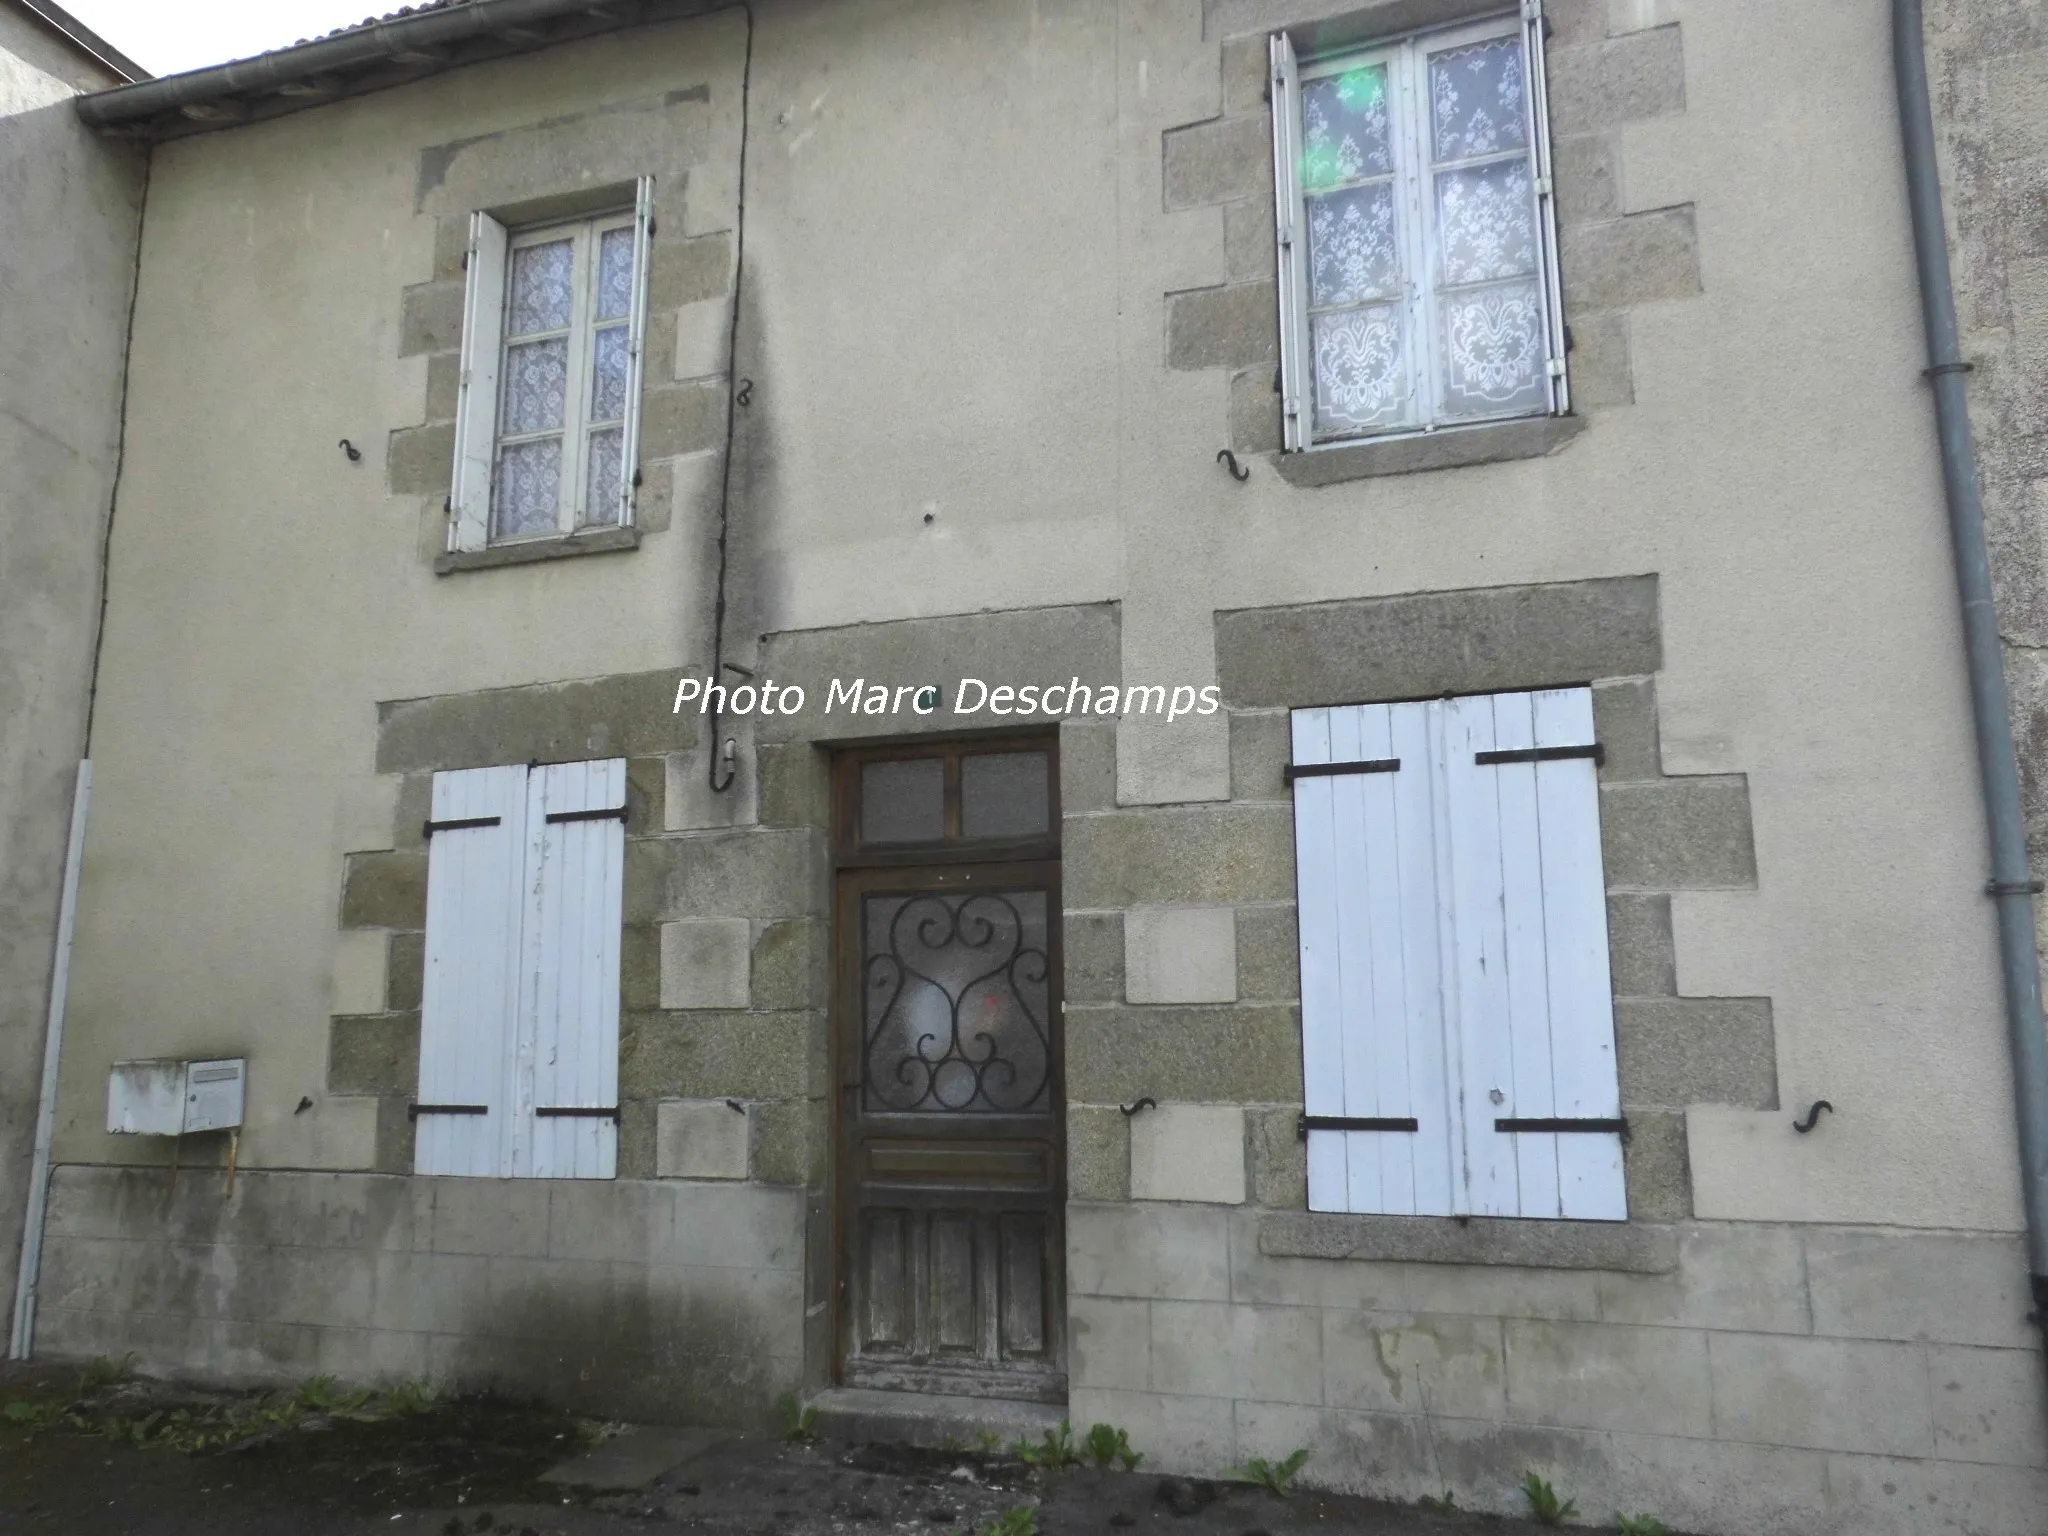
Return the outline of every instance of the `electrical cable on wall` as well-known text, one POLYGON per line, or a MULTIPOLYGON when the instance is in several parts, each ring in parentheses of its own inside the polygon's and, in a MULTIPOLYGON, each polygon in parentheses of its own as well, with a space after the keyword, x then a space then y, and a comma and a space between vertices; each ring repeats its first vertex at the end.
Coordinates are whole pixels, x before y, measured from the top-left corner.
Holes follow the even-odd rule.
MULTIPOLYGON (((744 230, 751 73, 755 20, 751 4, 740 4, 747 21, 741 88, 741 114, 735 221, 735 249, 727 365, 728 396, 724 454, 722 461, 717 545, 718 561, 715 593, 712 678, 723 678, 723 632, 726 613, 731 477, 740 393, 737 383, 737 345, 740 324, 744 267, 744 230)), ((706 747, 707 781, 714 794, 729 791, 737 777, 736 762, 730 765, 722 782, 719 775, 721 756, 718 750, 723 694, 709 708, 709 733, 706 747)))

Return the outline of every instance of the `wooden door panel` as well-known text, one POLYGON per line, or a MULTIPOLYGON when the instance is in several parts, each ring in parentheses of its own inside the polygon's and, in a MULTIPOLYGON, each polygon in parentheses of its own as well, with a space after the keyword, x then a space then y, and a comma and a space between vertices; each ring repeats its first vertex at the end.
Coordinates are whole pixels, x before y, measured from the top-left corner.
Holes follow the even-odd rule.
POLYGON ((899 1209, 870 1209, 862 1211, 858 1250, 863 1262, 859 1289, 860 1341, 864 1353, 906 1352, 912 1341, 910 1262, 911 1214, 899 1209))
POLYGON ((854 1385, 1057 1401, 1065 1396, 1063 1337, 1063 1121, 1058 991, 1057 865, 1025 864, 842 872, 838 899, 840 1158, 843 1299, 842 1378, 854 1385))

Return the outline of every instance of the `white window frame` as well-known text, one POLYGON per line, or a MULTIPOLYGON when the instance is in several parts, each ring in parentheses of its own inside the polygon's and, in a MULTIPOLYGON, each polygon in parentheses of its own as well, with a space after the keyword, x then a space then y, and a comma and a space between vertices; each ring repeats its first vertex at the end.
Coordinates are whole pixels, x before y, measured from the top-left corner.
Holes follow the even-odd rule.
POLYGON ((1298 60, 1289 35, 1275 32, 1270 43, 1276 185, 1276 231, 1284 448, 1292 453, 1487 425, 1496 421, 1569 413, 1570 402, 1557 249, 1557 231, 1540 0, 1526 0, 1520 10, 1298 60), (1515 35, 1521 37, 1526 71, 1525 112, 1539 250, 1537 280, 1546 350, 1547 402, 1542 408, 1453 416, 1441 415, 1443 369, 1437 317, 1437 242, 1427 104, 1427 53, 1515 35), (1411 406, 1403 420, 1386 426, 1317 436, 1314 425, 1313 356, 1310 332, 1308 223, 1301 167, 1304 134, 1302 82, 1373 64, 1385 66, 1393 102, 1396 194, 1403 268, 1403 311, 1411 406))
POLYGON ((639 434, 644 363, 649 256, 653 231, 653 178, 640 179, 632 207, 512 229, 487 211, 474 212, 465 262, 467 274, 448 544, 450 551, 475 550, 634 524, 639 468, 639 434), (571 389, 559 434, 564 442, 555 526, 512 536, 497 534, 494 504, 500 458, 505 447, 558 435, 556 431, 501 435, 507 347, 553 336, 566 336, 571 389), (616 422, 591 420, 595 380, 592 362, 597 331, 622 322, 596 322, 592 315, 602 235, 622 227, 634 230, 632 295, 623 323, 627 331, 627 375, 623 418, 616 422), (561 240, 566 236, 574 243, 571 315, 566 329, 513 337, 507 334, 511 259, 516 250, 561 240), (622 435, 619 501, 608 509, 588 506, 588 456, 591 433, 616 426, 622 435))

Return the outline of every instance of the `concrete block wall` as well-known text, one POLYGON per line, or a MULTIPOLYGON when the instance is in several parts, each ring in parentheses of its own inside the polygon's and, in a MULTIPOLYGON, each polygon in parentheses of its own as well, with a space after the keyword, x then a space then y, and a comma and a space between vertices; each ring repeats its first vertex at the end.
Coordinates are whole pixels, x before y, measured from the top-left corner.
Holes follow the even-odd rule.
POLYGON ((1396 1263, 1275 1256, 1286 1243, 1273 1215, 1185 1204, 1073 1205, 1069 1217, 1074 1422, 1114 1422, 1158 1465, 1209 1472, 1308 1446, 1307 1481, 1404 1500, 1453 1492, 1462 1507, 1518 1513, 1526 1470, 1547 1476, 1594 1521, 1621 1513, 1652 1512, 1674 1529, 1776 1533, 2038 1533, 2048 1502, 2048 1386, 2025 1298, 2016 1237, 1681 1222, 1668 1230, 1673 1243, 1629 1269, 1396 1263))
POLYGON ((1929 70, 1959 322, 1971 370, 1967 383, 2015 732, 2019 743, 2032 859, 2038 868, 2048 859, 2048 655, 2048 559, 2044 559, 2043 531, 2048 525, 2048 304, 2048 209, 2041 192, 2048 169, 2048 14, 2019 0, 1988 4, 1933 0, 1925 8, 1929 70))
POLYGON ((132 1354, 140 1370, 248 1382, 287 1382, 326 1372, 354 1381, 410 1379, 529 1392, 610 1417, 766 1423, 775 1398, 802 1380, 805 1204, 801 1190, 675 1181, 529 1181, 244 1170, 229 1191, 223 1171, 64 1166, 53 1180, 38 1322, 38 1355, 61 1358, 132 1354))

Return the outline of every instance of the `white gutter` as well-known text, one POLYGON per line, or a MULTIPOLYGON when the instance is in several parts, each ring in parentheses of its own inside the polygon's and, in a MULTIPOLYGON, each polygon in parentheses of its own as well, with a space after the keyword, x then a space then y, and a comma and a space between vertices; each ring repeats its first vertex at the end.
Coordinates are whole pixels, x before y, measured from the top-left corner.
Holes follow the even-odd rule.
POLYGON ((82 760, 78 766, 62 889, 48 1012, 41 1084, 8 1358, 22 1360, 30 1357, 33 1341, 37 1290, 48 1190, 64 1018, 67 1000, 69 967, 73 945, 78 888, 92 776, 91 760, 82 760))

